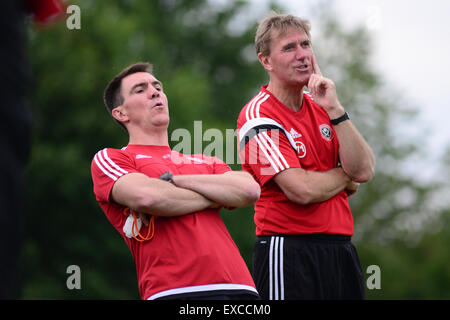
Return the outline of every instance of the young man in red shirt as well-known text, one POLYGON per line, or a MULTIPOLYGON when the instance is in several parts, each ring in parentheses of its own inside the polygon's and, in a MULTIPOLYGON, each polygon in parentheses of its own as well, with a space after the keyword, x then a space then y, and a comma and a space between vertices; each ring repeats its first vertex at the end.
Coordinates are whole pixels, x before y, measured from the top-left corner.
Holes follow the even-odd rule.
POLYGON ((217 158, 198 155, 184 155, 170 150, 167 130, 169 122, 168 101, 161 83, 152 73, 152 66, 147 63, 137 63, 123 70, 107 85, 104 98, 107 108, 115 120, 125 128, 129 135, 129 144, 121 149, 106 148, 98 152, 94 157, 91 168, 96 198, 109 220, 125 240, 131 251, 136 264, 140 295, 142 299, 251 299, 257 297, 257 292, 247 267, 218 213, 221 207, 240 207, 252 204, 259 198, 260 188, 247 172, 232 172, 227 165, 217 158))
POLYGON ((257 239, 255 243, 253 278, 262 299, 323 299, 364 298, 364 280, 357 252, 350 240, 353 233, 353 219, 347 198, 358 189, 359 184, 370 180, 374 172, 374 159, 371 149, 351 122, 343 107, 338 100, 334 83, 321 75, 311 46, 309 21, 288 15, 281 15, 273 13, 263 20, 258 27, 255 43, 259 61, 270 75, 270 81, 241 111, 237 123, 241 162, 244 170, 249 172, 261 186, 261 197, 255 205, 255 218, 257 239), (302 92, 306 85, 310 92, 302 92))

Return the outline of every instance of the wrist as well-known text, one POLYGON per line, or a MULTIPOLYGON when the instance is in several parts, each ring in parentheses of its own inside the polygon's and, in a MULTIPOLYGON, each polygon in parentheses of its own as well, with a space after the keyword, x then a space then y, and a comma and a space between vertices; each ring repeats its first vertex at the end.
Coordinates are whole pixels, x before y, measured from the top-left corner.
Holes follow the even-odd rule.
POLYGON ((159 178, 162 180, 166 181, 173 184, 174 186, 175 184, 174 177, 172 173, 173 172, 167 171, 169 172, 164 172, 166 173, 161 174, 159 178))
POLYGON ((330 119, 334 119, 338 118, 344 114, 345 113, 345 109, 339 104, 338 106, 331 109, 327 112, 330 119))
POLYGON ((344 111, 344 113, 339 116, 335 118, 330 118, 330 122, 334 127, 342 122, 350 119, 348 113, 344 111))
POLYGON ((343 181, 347 186, 350 182, 351 184, 352 179, 346 174, 342 167, 339 167, 335 169, 338 170, 341 176, 342 176, 343 181))

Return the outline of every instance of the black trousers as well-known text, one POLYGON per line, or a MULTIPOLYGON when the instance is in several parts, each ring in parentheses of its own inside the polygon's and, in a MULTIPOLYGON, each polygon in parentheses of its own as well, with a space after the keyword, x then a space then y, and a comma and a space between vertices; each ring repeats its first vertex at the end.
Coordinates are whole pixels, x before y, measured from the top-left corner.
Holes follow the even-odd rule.
POLYGON ((262 300, 300 300, 305 299, 310 300, 327 299, 365 299, 364 277, 357 252, 349 236, 320 234, 310 235, 282 235, 257 237, 254 248, 253 265, 253 279, 262 300))

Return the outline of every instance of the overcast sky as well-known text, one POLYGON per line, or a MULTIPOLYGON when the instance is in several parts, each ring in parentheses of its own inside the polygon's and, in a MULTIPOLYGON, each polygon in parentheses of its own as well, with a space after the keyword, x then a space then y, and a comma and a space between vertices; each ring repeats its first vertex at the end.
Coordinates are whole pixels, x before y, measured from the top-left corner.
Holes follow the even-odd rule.
MULTIPOLYGON (((426 139, 422 150, 427 157, 425 166, 429 168, 436 167, 436 162, 442 155, 446 147, 450 147, 450 43, 448 34, 450 29, 450 1, 444 0, 431 0, 427 1, 411 0, 333 0, 332 8, 338 18, 348 29, 358 25, 364 25, 371 35, 373 41, 372 64, 377 72, 383 76, 386 81, 401 98, 415 108, 419 113, 416 122, 405 125, 411 127, 411 132, 417 133, 426 139)), ((319 1, 307 0, 278 0, 282 5, 288 9, 289 13, 310 19, 312 23, 314 35, 314 15, 307 10, 319 1)), ((258 14, 267 9, 257 0, 252 0, 255 4, 253 12, 258 14)), ((429 170, 428 175, 436 175, 429 170)))
MULTIPOLYGON (((371 34, 374 40, 373 62, 378 72, 382 74, 400 93, 404 93, 404 97, 417 107, 420 113, 418 119, 432 134, 428 141, 435 155, 440 154, 445 145, 450 145, 450 96, 450 43, 448 33, 450 29, 450 1, 442 0, 417 1, 397 0, 393 1, 381 0, 335 0, 336 11, 346 25, 358 24, 364 24, 371 34)), ((294 1, 283 0, 295 11, 299 10, 294 1)))

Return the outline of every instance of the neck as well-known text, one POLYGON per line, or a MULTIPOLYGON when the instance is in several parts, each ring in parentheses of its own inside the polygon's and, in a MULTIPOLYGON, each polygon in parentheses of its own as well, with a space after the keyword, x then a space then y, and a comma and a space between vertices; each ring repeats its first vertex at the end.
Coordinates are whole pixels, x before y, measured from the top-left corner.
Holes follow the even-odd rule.
POLYGON ((297 112, 301 110, 303 97, 302 93, 304 86, 298 85, 294 86, 290 86, 282 85, 277 81, 271 79, 267 88, 267 90, 271 92, 277 99, 292 110, 297 112))
POLYGON ((165 146, 169 146, 167 128, 163 129, 165 130, 161 129, 150 132, 130 132, 129 144, 148 145, 165 146))

